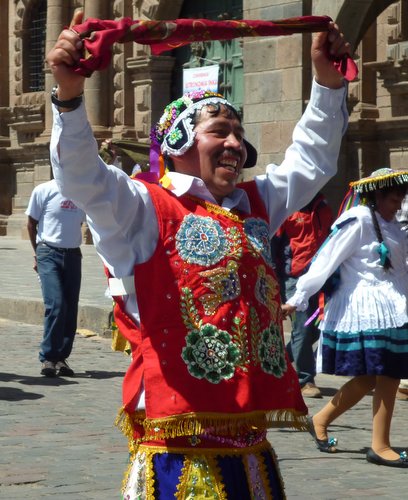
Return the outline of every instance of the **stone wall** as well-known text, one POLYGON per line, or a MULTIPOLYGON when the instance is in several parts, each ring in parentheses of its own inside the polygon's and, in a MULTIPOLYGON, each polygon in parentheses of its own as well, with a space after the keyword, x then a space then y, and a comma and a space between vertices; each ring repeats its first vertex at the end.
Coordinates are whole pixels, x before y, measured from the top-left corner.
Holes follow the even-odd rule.
MULTIPOLYGON (((334 207, 338 204, 349 181, 380 166, 389 165, 395 168, 408 167, 408 115, 407 62, 408 57, 407 22, 407 0, 389 1, 360 0, 357 10, 355 0, 243 0, 243 17, 253 19, 276 19, 308 14, 327 15, 345 20, 345 30, 352 39, 355 58, 360 68, 360 77, 349 86, 350 125, 344 140, 339 162, 339 174, 325 187, 334 207)), ((25 209, 33 186, 50 178, 48 147, 51 127, 50 90, 55 82, 45 66, 45 91, 24 93, 23 66, 27 56, 24 52, 25 16, 33 0, 8 0, 0 18, 0 62, 2 69, 0 76, 0 234, 25 234, 25 209)), ((288 37, 243 39, 244 81, 244 121, 249 139, 259 150, 259 167, 244 173, 250 177, 262 171, 268 162, 280 163, 291 138, 292 130, 307 104, 312 76, 310 61, 311 35, 295 35, 288 37)), ((97 138, 131 138, 148 143, 151 122, 158 119, 165 104, 169 101, 174 58, 170 56, 151 56, 148 48, 134 43, 114 46, 112 66, 87 81, 85 93, 90 120, 97 138)), ((86 16, 118 19, 122 17, 171 19, 177 17, 183 4, 183 0, 115 0, 111 2, 94 0, 86 3, 86 16)), ((47 19, 46 52, 53 46, 63 26, 69 24, 73 9, 84 4, 82 0, 48 0, 47 19)))
MULTIPOLYGON (((303 47, 303 40, 301 34, 288 37, 250 38, 244 39, 243 48, 245 81, 244 96, 244 119, 247 135, 259 152, 258 167, 247 173, 251 175, 263 171, 266 164, 271 162, 278 163, 282 160, 285 149, 289 145, 293 128, 303 111, 303 69, 302 65, 303 47)), ((249 0, 244 2, 244 17, 252 19, 277 19, 302 15, 302 2, 286 1, 279 2, 256 0, 249 0)))

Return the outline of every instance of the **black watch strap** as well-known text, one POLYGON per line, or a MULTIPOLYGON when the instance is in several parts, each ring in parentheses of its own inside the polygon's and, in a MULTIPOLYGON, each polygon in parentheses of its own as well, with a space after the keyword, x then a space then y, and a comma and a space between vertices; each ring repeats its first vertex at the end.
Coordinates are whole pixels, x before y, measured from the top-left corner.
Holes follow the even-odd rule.
POLYGON ((57 96, 57 86, 52 89, 51 95, 51 99, 52 103, 56 105, 57 107, 66 108, 72 110, 73 110, 79 107, 82 102, 83 96, 82 94, 73 98, 69 100, 59 100, 57 96))

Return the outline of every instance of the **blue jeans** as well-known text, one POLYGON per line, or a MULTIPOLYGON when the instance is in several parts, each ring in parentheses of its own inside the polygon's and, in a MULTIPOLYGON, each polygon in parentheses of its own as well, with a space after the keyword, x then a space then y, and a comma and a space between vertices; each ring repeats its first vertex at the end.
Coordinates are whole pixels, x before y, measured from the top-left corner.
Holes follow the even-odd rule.
POLYGON ((40 279, 45 310, 44 317, 44 333, 40 348, 39 358, 41 362, 46 360, 56 362, 67 359, 71 353, 76 332, 78 307, 81 279, 81 265, 82 257, 80 249, 55 249, 40 242, 36 250, 38 271, 40 279))
MULTIPOLYGON (((318 307, 318 293, 310 298, 308 307, 306 311, 302 312, 296 311, 292 316, 292 328, 290 341, 286 346, 290 359, 294 362, 300 385, 303 386, 309 382, 314 383, 314 378, 316 375, 316 365, 315 354, 313 348, 313 344, 319 339, 320 333, 319 329, 314 325, 315 319, 309 325, 305 326, 304 325, 308 318, 315 312, 318 307)), ((288 299, 294 294, 296 288, 297 278, 288 277, 285 283, 285 294, 288 299)))

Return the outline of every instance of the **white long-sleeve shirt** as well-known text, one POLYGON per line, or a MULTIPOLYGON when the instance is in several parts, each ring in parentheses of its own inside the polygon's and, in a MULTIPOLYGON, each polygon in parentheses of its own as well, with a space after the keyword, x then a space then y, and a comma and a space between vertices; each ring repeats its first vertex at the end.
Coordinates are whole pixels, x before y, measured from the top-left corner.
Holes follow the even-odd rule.
MULTIPOLYGON (((142 183, 132 180, 121 170, 105 164, 98 156, 98 148, 85 112, 85 108, 82 104, 77 110, 61 114, 53 107, 54 121, 51 142, 51 159, 54 175, 62 193, 72 199, 85 211, 96 249, 112 276, 122 278, 131 275, 135 264, 145 262, 152 256, 158 240, 158 226, 155 211, 147 190, 142 183)), ((254 178, 270 218, 270 235, 274 233, 288 215, 305 205, 337 171, 337 160, 343 134, 347 126, 348 115, 345 103, 346 89, 327 89, 314 82, 309 103, 304 114, 294 130, 292 145, 288 148, 282 165, 268 165, 265 174, 254 178)), ((215 203, 214 199, 201 179, 173 172, 169 174, 177 196, 187 193, 215 203)), ((250 212, 250 201, 244 191, 238 188, 223 200, 222 206, 229 210, 235 208, 246 212, 250 212)), ((125 303, 128 314, 138 321, 137 301, 130 295, 125 303)))
POLYGON ((321 249, 312 263, 307 273, 298 279, 295 294, 287 302, 302 311, 306 309, 310 297, 321 289, 328 277, 339 268, 340 274, 340 283, 328 302, 319 328, 326 331, 355 332, 375 329, 396 328, 408 322, 407 308, 408 280, 407 254, 408 248, 406 234, 396 220, 387 223, 377 212, 376 214, 384 241, 389 249, 392 268, 386 271, 380 263, 379 244, 369 208, 365 206, 357 206, 343 213, 332 226, 342 226, 327 242, 321 249))

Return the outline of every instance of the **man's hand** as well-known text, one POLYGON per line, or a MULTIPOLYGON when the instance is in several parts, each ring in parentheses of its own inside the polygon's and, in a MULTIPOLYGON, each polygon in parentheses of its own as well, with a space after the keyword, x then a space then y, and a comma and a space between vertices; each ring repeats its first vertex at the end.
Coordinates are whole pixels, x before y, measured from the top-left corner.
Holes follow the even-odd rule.
MULTIPOLYGON (((85 77, 77 74, 72 70, 72 66, 81 58, 81 52, 83 47, 83 43, 78 35, 70 29, 64 29, 61 33, 57 41, 48 54, 46 60, 58 85, 58 99, 63 100, 69 100, 83 93, 85 77)), ((82 22, 83 17, 83 13, 82 9, 77 9, 74 13, 70 26, 71 27, 82 22)))
POLYGON ((33 270, 37 273, 38 273, 37 260, 36 254, 35 256, 34 254, 34 259, 33 270))
POLYGON ((296 307, 288 304, 282 304, 281 308, 282 312, 283 319, 285 319, 296 311, 296 307))
POLYGON ((321 85, 330 88, 340 88, 343 84, 343 78, 333 65, 333 59, 337 58, 341 59, 345 54, 350 54, 350 44, 344 40, 344 36, 340 31, 338 27, 335 23, 330 23, 329 32, 320 32, 314 35, 311 50, 311 56, 315 71, 316 81, 321 85))

